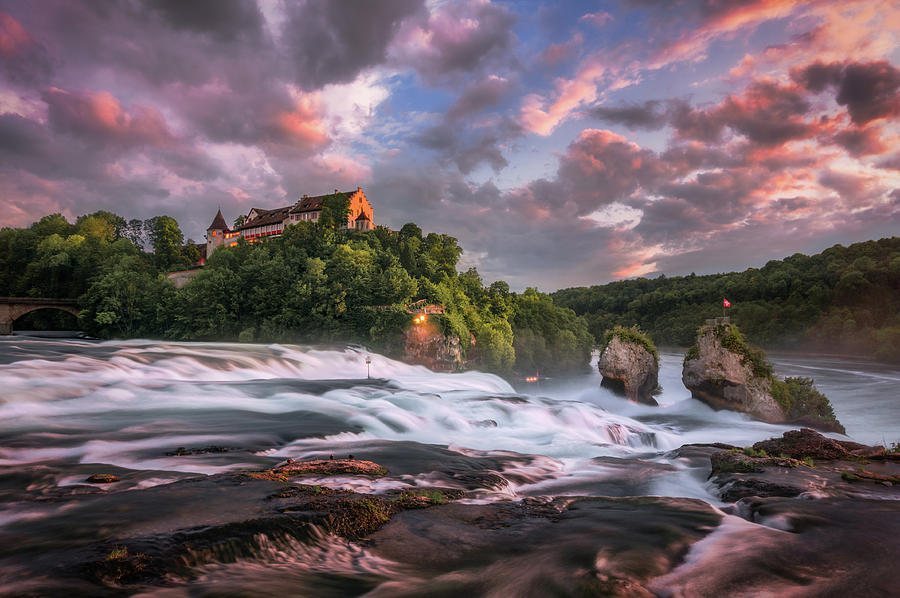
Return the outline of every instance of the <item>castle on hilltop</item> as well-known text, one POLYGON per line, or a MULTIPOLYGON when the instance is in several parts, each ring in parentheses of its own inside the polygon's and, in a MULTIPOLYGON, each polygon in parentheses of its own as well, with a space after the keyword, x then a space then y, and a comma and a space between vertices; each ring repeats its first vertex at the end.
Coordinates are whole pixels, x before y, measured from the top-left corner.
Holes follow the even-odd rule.
MULTIPOLYGON (((273 209, 252 208, 239 226, 232 230, 226 222, 220 209, 207 230, 206 256, 208 257, 220 246, 234 246, 242 238, 252 243, 268 238, 280 236, 287 226, 301 222, 317 222, 324 206, 324 201, 333 195, 324 195, 312 197, 306 195, 290 206, 273 209)), ((341 194, 347 197, 349 210, 347 222, 340 223, 341 228, 360 230, 372 230, 374 226, 374 211, 361 188, 357 186, 356 190, 342 193, 335 189, 334 195, 341 194)))

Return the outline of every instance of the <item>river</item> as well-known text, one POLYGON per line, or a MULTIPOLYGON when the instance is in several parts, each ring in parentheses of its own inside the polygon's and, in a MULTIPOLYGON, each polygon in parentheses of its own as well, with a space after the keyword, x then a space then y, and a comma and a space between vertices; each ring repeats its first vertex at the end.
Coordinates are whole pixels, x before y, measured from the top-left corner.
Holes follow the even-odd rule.
MULTIPOLYGON (((757 422, 737 413, 713 410, 691 398, 681 383, 681 354, 661 353, 659 408, 630 403, 601 387, 599 374, 514 384, 487 373, 440 374, 355 348, 327 350, 296 346, 132 341, 111 342, 13 337, 0 340, 0 533, 19 534, 27 542, 52 533, 50 522, 65 507, 48 500, 67 488, 83 488, 86 477, 99 471, 120 476, 116 490, 140 491, 203 474, 270 467, 283 460, 354 456, 378 462, 397 474, 375 479, 349 476, 304 480, 308 483, 375 494, 403 487, 451 486, 478 463, 499 481, 470 490, 464 502, 478 504, 553 496, 653 496, 697 498, 717 508, 723 505, 707 480, 708 462, 675 457, 671 451, 686 444, 720 442, 744 446, 782 433, 790 428, 757 422), (371 380, 367 380, 366 358, 371 358, 371 380)), ((856 360, 771 354, 777 374, 810 376, 831 402, 850 439, 873 445, 900 441, 900 369, 856 360)), ((352 543, 328 544, 328 549, 295 546, 292 554, 256 558, 255 564, 207 565, 198 577, 152 593, 169 596, 210 595, 215 583, 259 590, 281 575, 297 588, 327 574, 358 575, 381 582, 412 575, 401 567, 352 543), (262 561, 270 568, 264 576, 257 566, 262 561)), ((17 580, 13 559, 0 574, 17 580)), ((276 596, 286 582, 276 582, 270 592, 276 596)))

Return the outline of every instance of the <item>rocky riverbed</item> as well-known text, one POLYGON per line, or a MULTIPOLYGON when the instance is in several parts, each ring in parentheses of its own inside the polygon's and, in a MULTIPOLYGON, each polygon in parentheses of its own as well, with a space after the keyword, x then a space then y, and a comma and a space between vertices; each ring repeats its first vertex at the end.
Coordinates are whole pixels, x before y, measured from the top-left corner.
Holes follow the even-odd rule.
MULTIPOLYGON (((896 455, 843 436, 775 426, 663 392, 658 407, 633 403, 600 389, 596 378, 517 390, 498 378, 479 373, 437 374, 371 355, 378 379, 365 379, 364 353, 283 347, 128 343, 48 347, 24 344, 8 349, 0 378, 8 392, 0 402, 0 576, 0 596, 528 596, 732 596, 787 594, 794 596, 890 595, 893 587, 892 557, 899 549, 900 470, 896 455)), ((679 377, 681 361, 663 354, 660 375, 664 388, 679 377)))

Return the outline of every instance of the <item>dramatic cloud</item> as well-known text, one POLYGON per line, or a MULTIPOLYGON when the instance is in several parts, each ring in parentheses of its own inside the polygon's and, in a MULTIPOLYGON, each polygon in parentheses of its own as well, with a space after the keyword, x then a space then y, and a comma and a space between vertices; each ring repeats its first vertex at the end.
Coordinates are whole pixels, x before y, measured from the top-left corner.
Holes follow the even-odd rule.
POLYGON ((480 72, 484 69, 503 64, 508 61, 508 52, 516 41, 512 29, 517 20, 516 15, 505 7, 481 0, 462 0, 438 5, 436 10, 418 19, 411 19, 400 34, 392 51, 397 62, 412 66, 424 80, 432 82, 439 82, 449 77, 453 79, 459 75, 480 72))
POLYGON ((769 0, 631 0, 599 9, 588 1, 548 6, 485 0, 389 1, 133 0, 102 2, 0 0, 0 193, 4 209, 0 225, 22 226, 54 210, 73 217, 102 208, 139 219, 165 213, 177 217, 187 236, 198 240, 219 205, 229 220, 252 207, 280 206, 300 196, 362 186, 376 208, 377 222, 397 229, 408 220, 461 239, 464 266, 477 266, 487 281, 505 278, 516 288, 598 283, 615 277, 729 270, 756 265, 793 253, 897 233, 900 222, 900 68, 900 6, 890 0, 789 1, 769 0))
POLYGON ((858 125, 863 125, 875 119, 894 117, 900 114, 900 71, 887 61, 879 61, 867 63, 837 63, 825 64, 818 62, 796 71, 792 75, 797 81, 813 92, 820 92, 829 87, 837 88, 836 100, 839 105, 846 106, 853 122, 858 125))
POLYGON ((17 20, 7 13, 0 11, 0 71, 10 82, 32 84, 46 80, 50 74, 51 66, 46 50, 40 43, 36 42, 17 20))
POLYGON ((655 130, 660 128, 666 124, 669 115, 661 107, 661 102, 657 100, 649 100, 640 105, 635 104, 616 106, 599 106, 590 110, 589 114, 594 117, 609 122, 622 124, 630 128, 655 130))
POLYGON ((878 155, 884 153, 887 148, 880 138, 877 129, 870 127, 865 129, 857 128, 852 128, 839 132, 832 137, 832 141, 846 149, 850 155, 857 158, 868 155, 878 155))
POLYGON ((282 34, 282 40, 289 45, 291 57, 296 69, 296 84, 303 89, 317 89, 328 83, 351 81, 364 69, 383 62, 389 45, 405 20, 423 7, 423 0, 388 0, 376 2, 346 0, 335 2, 315 2, 285 3, 288 16, 282 34))
POLYGON ((59 133, 67 133, 102 144, 112 143, 127 146, 145 145, 165 146, 173 143, 173 137, 162 116, 157 110, 147 107, 137 107, 132 114, 128 114, 117 98, 108 92, 84 93, 77 94, 50 87, 42 96, 48 107, 48 119, 53 130, 59 133))
POLYGON ((448 119, 455 120, 475 114, 489 107, 496 105, 504 95, 510 91, 512 84, 508 79, 494 75, 492 75, 475 82, 465 88, 447 112, 448 119))

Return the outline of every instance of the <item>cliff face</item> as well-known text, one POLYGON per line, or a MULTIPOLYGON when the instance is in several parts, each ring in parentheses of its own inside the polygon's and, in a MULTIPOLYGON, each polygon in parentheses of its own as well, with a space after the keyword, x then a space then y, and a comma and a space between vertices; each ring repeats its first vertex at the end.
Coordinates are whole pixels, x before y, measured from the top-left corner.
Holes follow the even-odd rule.
POLYGON ((682 378, 684 384, 691 392, 693 397, 703 401, 716 409, 729 409, 745 412, 761 420, 772 423, 784 422, 787 416, 772 395, 772 376, 760 376, 755 373, 746 356, 734 352, 724 347, 715 325, 707 325, 697 339, 697 351, 685 359, 682 378))
POLYGON ((455 335, 446 336, 433 326, 422 325, 410 327, 405 333, 404 362, 425 366, 434 371, 448 372, 457 371, 463 369, 462 351, 459 337, 455 335))
POLYGON ((598 364, 598 368, 603 377, 602 385, 624 394, 628 399, 657 406, 656 400, 651 395, 658 385, 658 372, 659 368, 657 360, 649 351, 639 344, 622 340, 619 336, 613 336, 601 355, 598 364))

